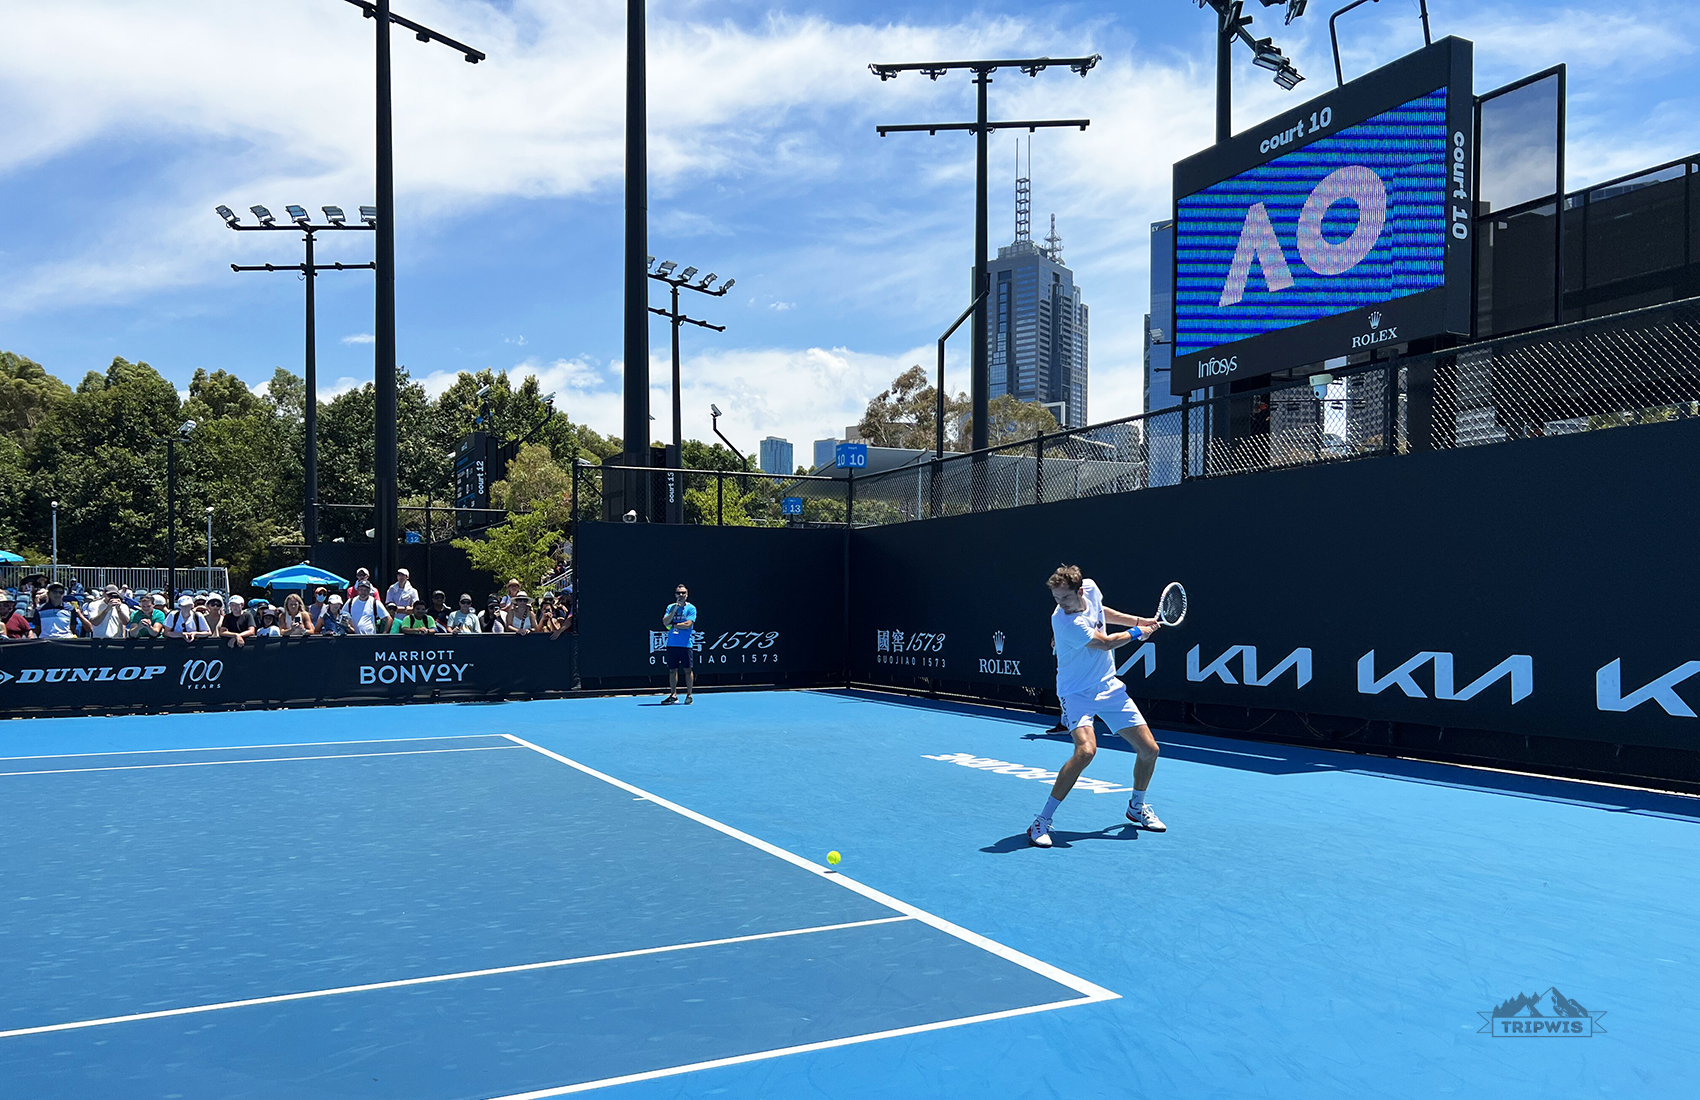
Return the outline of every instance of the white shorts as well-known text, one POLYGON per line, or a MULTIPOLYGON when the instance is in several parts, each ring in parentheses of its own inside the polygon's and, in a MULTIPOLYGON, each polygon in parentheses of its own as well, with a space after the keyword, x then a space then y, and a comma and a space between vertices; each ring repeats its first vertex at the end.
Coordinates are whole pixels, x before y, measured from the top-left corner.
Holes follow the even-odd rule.
POLYGON ((1096 694, 1081 693, 1061 698, 1062 723, 1072 729, 1091 722, 1094 716, 1102 717, 1113 732, 1145 724, 1144 717, 1128 695, 1125 685, 1120 680, 1111 680, 1096 694))

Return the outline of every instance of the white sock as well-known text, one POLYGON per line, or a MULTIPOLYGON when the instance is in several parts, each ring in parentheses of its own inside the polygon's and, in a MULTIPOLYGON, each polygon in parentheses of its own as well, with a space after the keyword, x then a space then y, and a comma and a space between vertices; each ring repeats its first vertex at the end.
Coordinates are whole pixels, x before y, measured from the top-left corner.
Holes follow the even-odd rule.
POLYGON ((1044 809, 1040 815, 1040 818, 1046 821, 1050 821, 1056 809, 1060 807, 1062 801, 1054 797, 1048 798, 1044 809))
POLYGON ((1137 806, 1144 805, 1146 801, 1146 791, 1137 789, 1133 793, 1131 800, 1129 805, 1137 806))

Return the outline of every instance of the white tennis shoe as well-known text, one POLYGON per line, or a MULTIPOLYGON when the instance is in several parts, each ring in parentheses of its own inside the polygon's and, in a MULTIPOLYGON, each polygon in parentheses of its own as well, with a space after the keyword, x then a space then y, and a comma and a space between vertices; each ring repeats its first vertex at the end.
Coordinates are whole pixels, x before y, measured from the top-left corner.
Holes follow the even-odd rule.
POLYGON ((1046 819, 1041 817, 1036 819, 1026 832, 1031 845, 1043 848, 1048 848, 1052 846, 1052 840, 1050 834, 1051 823, 1046 819))
POLYGON ((1126 814, 1127 820, 1146 830, 1154 832, 1166 832, 1166 826, 1155 813, 1149 804, 1141 803, 1136 805, 1130 801, 1126 814))

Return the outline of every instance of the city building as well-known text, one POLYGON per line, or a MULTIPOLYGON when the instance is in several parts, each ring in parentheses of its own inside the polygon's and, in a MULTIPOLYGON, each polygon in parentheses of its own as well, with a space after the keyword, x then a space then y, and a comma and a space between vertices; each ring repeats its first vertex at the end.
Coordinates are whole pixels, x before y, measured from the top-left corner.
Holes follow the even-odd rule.
POLYGON ((1088 355, 1089 311, 1071 270, 1065 264, 1053 214, 1050 235, 1042 246, 1030 238, 1030 178, 1017 179, 1016 232, 1013 244, 999 248, 996 260, 987 265, 990 288, 988 325, 990 397, 1010 394, 1023 401, 1045 405, 1065 428, 1088 424, 1088 355))
POLYGON ((771 474, 790 474, 795 473, 793 444, 784 439, 770 436, 761 440, 760 447, 759 466, 762 471, 771 474))

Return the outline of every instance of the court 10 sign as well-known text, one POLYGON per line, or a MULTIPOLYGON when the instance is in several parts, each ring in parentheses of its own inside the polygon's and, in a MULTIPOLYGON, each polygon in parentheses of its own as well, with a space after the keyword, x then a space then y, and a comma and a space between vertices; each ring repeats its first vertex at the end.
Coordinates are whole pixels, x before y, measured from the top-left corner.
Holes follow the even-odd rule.
POLYGON ((868 446, 864 443, 839 442, 835 450, 835 464, 837 468, 856 469, 866 468, 868 464, 868 446))
POLYGON ((1170 388, 1176 393, 1445 335, 1469 336, 1473 320, 1474 132, 1471 43, 1449 37, 1175 165, 1174 333, 1170 388))

